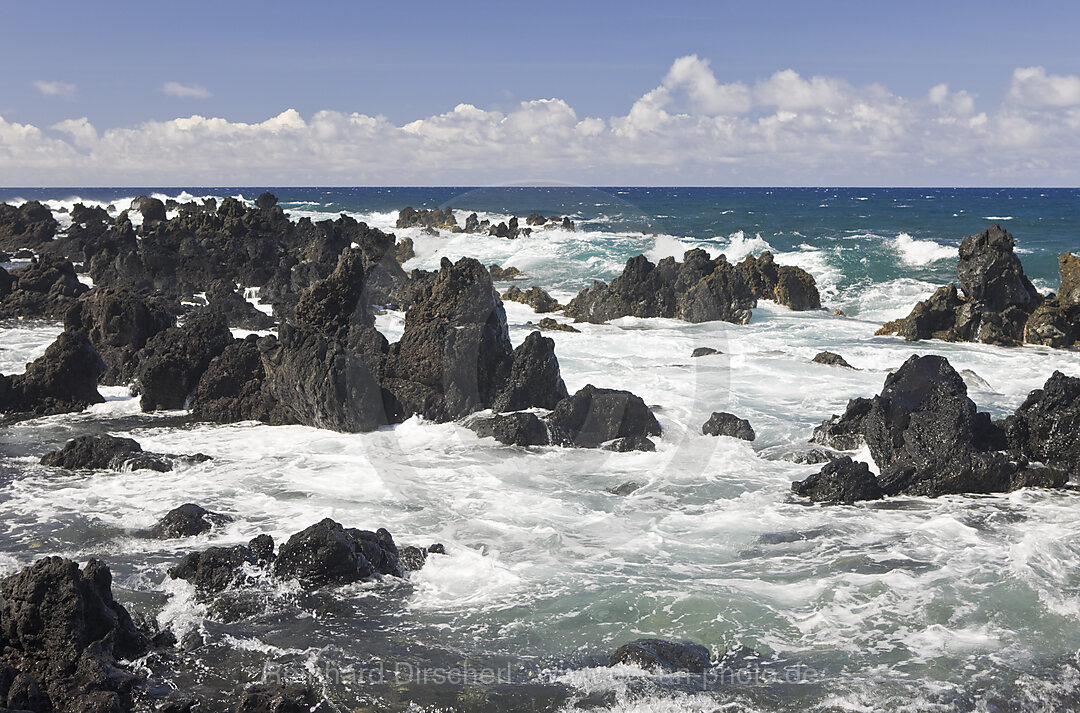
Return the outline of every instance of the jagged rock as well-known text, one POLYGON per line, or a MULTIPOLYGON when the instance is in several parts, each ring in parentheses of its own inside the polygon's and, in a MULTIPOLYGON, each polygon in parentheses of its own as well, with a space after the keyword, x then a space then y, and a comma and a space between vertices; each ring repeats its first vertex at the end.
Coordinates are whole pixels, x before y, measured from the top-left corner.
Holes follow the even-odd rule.
POLYGON ((853 367, 841 356, 835 353, 827 351, 824 351, 817 354, 812 360, 815 363, 837 366, 853 369, 853 367))
POLYGON ((460 229, 457 223, 451 207, 447 207, 441 210, 437 208, 416 210, 411 207, 406 207, 399 212, 395 227, 399 229, 414 227, 449 230, 460 229))
POLYGON ((627 481, 605 491, 616 496, 625 496, 629 495, 643 487, 642 484, 632 481, 627 481))
POLYGON ((197 314, 179 328, 169 328, 151 337, 139 354, 135 375, 141 395, 140 406, 145 411, 164 409, 182 409, 212 360, 223 352, 234 340, 222 316, 214 313, 197 314))
POLYGON ((1065 348, 1075 344, 1078 333, 1076 321, 1070 318, 1069 313, 1063 309, 1059 299, 1052 298, 1046 300, 1032 312, 1024 327, 1024 342, 1056 348, 1065 348))
POLYGON ((995 437, 988 414, 978 414, 974 403, 967 397, 967 386, 943 356, 913 356, 898 370, 887 377, 881 394, 873 399, 864 424, 864 435, 881 473, 879 481, 885 494, 938 495, 952 493, 1004 492, 1010 488, 1010 480, 1019 467, 1002 455, 989 450, 995 437))
POLYGON ((810 274, 801 268, 794 266, 779 266, 778 271, 778 279, 774 294, 775 301, 795 311, 803 311, 821 308, 820 296, 813 278, 810 274))
POLYGON ((34 259, 28 266, 13 270, 6 277, 0 276, 0 282, 7 285, 6 292, 0 288, 0 317, 32 317, 62 320, 79 296, 88 291, 88 287, 79 281, 74 268, 70 262, 56 255, 46 254, 34 259))
POLYGON ((748 441, 755 441, 756 435, 748 420, 740 418, 732 414, 724 412, 714 412, 702 427, 702 435, 719 436, 727 436, 748 441))
POLYGON ((544 313, 551 312, 559 308, 558 301, 553 298, 545 291, 539 287, 534 285, 529 290, 525 291, 520 290, 517 286, 512 286, 502 295, 502 299, 513 301, 525 304, 531 307, 538 313, 544 313))
MULTIPOLYGON (((940 288, 927 300, 916 305, 908 317, 887 323, 877 334, 895 334, 909 340, 934 338, 952 341, 975 341, 1006 346, 1020 345, 1025 337, 1025 324, 1043 299, 1024 274, 1019 258, 1014 254, 1014 238, 996 224, 981 233, 969 236, 961 244, 957 272, 963 295, 959 295, 954 285, 940 288)), ((1039 323, 1048 322, 1044 314, 1039 323)))
POLYGON ((475 417, 466 422, 466 426, 472 430, 480 437, 493 437, 502 444, 521 446, 550 445, 551 439, 547 425, 535 413, 520 411, 509 413, 475 417))
POLYGON ((113 598, 110 572, 107 566, 92 558, 82 570, 74 561, 57 557, 46 557, 0 582, 0 661, 18 672, 8 689, 6 705, 42 711, 77 711, 98 712, 131 710, 132 692, 140 678, 120 666, 120 661, 138 659, 149 649, 150 641, 135 626, 126 609, 113 598))
POLYGON ((677 672, 703 673, 711 667, 711 657, 706 647, 690 642, 646 638, 636 640, 619 647, 611 656, 610 665, 624 664, 637 666, 651 671, 668 673, 677 672))
POLYGON ((202 551, 186 554, 176 566, 170 569, 168 573, 171 578, 185 580, 202 592, 217 593, 245 580, 244 565, 259 565, 259 560, 248 547, 241 545, 229 547, 212 547, 202 551))
POLYGON ((400 265, 416 256, 413 240, 407 237, 398 240, 395 252, 395 258, 400 265))
POLYGON ((40 463, 47 466, 58 467, 74 470, 151 470, 159 472, 170 472, 177 463, 198 463, 210 460, 209 456, 199 453, 191 455, 162 454, 143 451, 141 445, 133 439, 112 436, 107 434, 99 436, 83 436, 68 441, 62 449, 50 452, 41 458, 40 463))
POLYGON ((97 391, 98 381, 106 367, 85 335, 64 331, 46 350, 43 356, 28 365, 24 374, 0 377, 0 412, 9 416, 16 414, 39 416, 80 411, 90 405, 103 402, 104 398, 97 391))
POLYGON ((857 501, 882 499, 883 494, 876 477, 871 473, 866 463, 853 461, 850 457, 846 456, 830 462, 819 472, 803 480, 792 483, 791 489, 795 493, 817 502, 852 504, 857 501))
POLYGON ((154 538, 167 539, 197 536, 210 530, 216 526, 220 526, 232 520, 229 516, 208 511, 196 504, 188 503, 171 510, 151 527, 147 535, 154 538))
POLYGON ((248 420, 256 420, 275 425, 292 423, 282 408, 266 387, 266 373, 263 363, 261 342, 271 350, 278 340, 271 338, 261 338, 256 335, 248 335, 245 339, 233 341, 219 356, 214 358, 200 378, 191 401, 191 413, 196 419, 221 423, 232 423, 248 420))
POLYGON ((521 276, 522 272, 518 268, 511 266, 504 268, 494 263, 488 266, 492 281, 508 281, 513 280, 521 276))
POLYGON ((884 495, 927 495, 1003 492, 1037 483, 1064 484, 1065 472, 1026 469, 1026 461, 1009 458, 1004 452, 1008 445, 1005 432, 984 413, 980 413, 967 395, 967 387, 962 378, 942 356, 913 356, 898 370, 887 377, 881 394, 869 400, 854 399, 843 417, 835 417, 815 430, 815 440, 822 442, 841 440, 843 446, 854 447, 860 438, 865 440, 880 471, 878 482, 884 495))
POLYGON ((825 421, 815 429, 811 441, 832 448, 840 450, 853 450, 861 446, 864 441, 864 426, 866 417, 871 407, 871 399, 857 398, 849 401, 844 414, 836 415, 825 421))
POLYGON ((535 330, 512 352, 509 372, 490 406, 496 411, 517 411, 533 407, 554 409, 560 401, 569 396, 561 376, 559 364, 554 351, 554 341, 535 330))
POLYGON ((695 358, 706 356, 724 354, 720 351, 710 347, 697 347, 692 352, 690 357, 695 358))
POLYGON ((403 570, 408 572, 419 571, 426 563, 430 555, 435 554, 446 555, 445 549, 442 544, 435 543, 426 547, 407 546, 401 550, 400 563, 403 570))
POLYGON ((81 298, 78 303, 70 308, 65 316, 65 330, 85 333, 107 367, 101 379, 101 384, 118 385, 130 383, 134 378, 136 355, 154 335, 174 326, 175 320, 168 306, 160 300, 143 298, 126 288, 96 288, 81 298))
POLYGON ((17 207, 4 203, 0 203, 0 248, 11 251, 21 248, 37 249, 51 240, 55 236, 58 224, 49 209, 38 201, 29 201, 17 207))
POLYGON ((597 388, 589 384, 570 397, 560 401, 550 417, 555 442, 582 447, 598 447, 607 442, 619 438, 634 438, 661 435, 661 428, 655 417, 641 398, 627 391, 597 388))
POLYGON ((221 315, 229 326, 235 328, 254 331, 271 329, 275 326, 276 322, 273 318, 258 309, 236 291, 235 286, 225 281, 217 281, 206 291, 206 296, 209 303, 207 310, 221 315))
POLYGON ((1016 456, 1043 463, 1054 468, 1070 473, 1080 472, 1080 394, 1080 378, 1067 376, 1056 370, 1041 389, 1033 390, 1014 414, 1005 419, 1004 429, 1010 449, 1016 456))
POLYGON ((509 370, 512 360, 505 314, 500 299, 493 289, 490 276, 480 263, 470 258, 462 258, 456 264, 444 259, 439 273, 432 284, 407 312, 403 337, 389 348, 382 383, 400 403, 404 415, 419 414, 428 419, 441 422, 459 418, 492 405, 509 370))
POLYGON ((260 341, 259 348, 266 376, 265 387, 269 402, 260 395, 252 396, 258 408, 255 412, 245 414, 245 418, 261 418, 260 412, 270 413, 270 423, 295 423, 343 432, 359 432, 370 431, 396 420, 396 409, 378 382, 378 366, 388 347, 382 335, 372 328, 358 328, 353 339, 346 341, 330 338, 311 328, 284 324, 279 327, 279 338, 260 341))
POLYGON ((1014 252, 1014 238, 996 223, 982 232, 965 238, 960 247, 957 274, 966 298, 970 301, 980 304, 990 311, 999 312, 1011 306, 1019 306, 1029 312, 1041 301, 1041 296, 1024 274, 1021 262, 1014 252))
POLYGON ((314 588, 334 584, 345 584, 370 577, 377 573, 402 577, 397 549, 389 532, 384 529, 373 532, 349 529, 330 519, 324 520, 294 535, 282 545, 274 564, 274 573, 279 576, 299 580, 305 587, 314 588))
POLYGON ((656 449, 655 443, 650 439, 644 436, 640 436, 618 438, 603 445, 603 450, 614 452, 630 452, 635 451, 654 452, 656 449))
MULTIPOLYGON (((571 325, 558 322, 552 318, 548 317, 539 320, 535 325, 537 329, 548 331, 560 331, 572 333, 580 333, 580 330, 571 325)), ((531 322, 527 322, 527 326, 533 326, 531 322)))
POLYGON ((278 201, 275 195, 265 192, 256 197, 255 204, 258 209, 262 211, 267 211, 277 205, 278 201))
POLYGON ((263 564, 271 562, 275 557, 274 548, 275 546, 273 538, 267 534, 261 534, 249 541, 248 548, 259 563, 263 564))
POLYGON ((621 275, 609 285, 599 282, 581 291, 565 309, 565 314, 577 320, 598 323, 625 316, 677 318, 692 322, 720 320, 743 324, 749 321, 751 308, 756 305, 756 299, 742 272, 729 264, 723 254, 714 260, 704 251, 697 249, 686 252, 683 263, 678 263, 672 258, 665 258, 655 265, 641 255, 630 259, 621 275))

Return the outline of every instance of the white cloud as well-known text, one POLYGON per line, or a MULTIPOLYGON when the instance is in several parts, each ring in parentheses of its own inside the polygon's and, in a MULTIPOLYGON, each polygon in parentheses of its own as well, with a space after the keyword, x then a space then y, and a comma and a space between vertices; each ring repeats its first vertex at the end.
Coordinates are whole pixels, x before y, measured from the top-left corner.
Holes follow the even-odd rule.
POLYGON ((59 81, 51 81, 37 80, 32 82, 39 93, 46 96, 51 96, 70 97, 74 95, 76 88, 75 84, 59 81))
POLYGON ((631 104, 623 116, 583 117, 562 99, 531 100, 500 112, 462 103, 446 112, 398 125, 381 116, 323 110, 306 117, 290 109, 259 123, 245 123, 198 115, 100 131, 85 118, 65 120, 43 131, 31 125, 0 121, 0 172, 10 184, 69 185, 481 185, 533 180, 552 180, 593 185, 703 184, 708 185, 1077 185, 1080 181, 1080 77, 1051 75, 1039 68, 1018 69, 1000 106, 979 106, 974 95, 941 83, 920 96, 904 97, 877 85, 856 86, 836 77, 804 77, 788 68, 749 84, 720 81, 708 62, 693 55, 676 60, 657 85, 631 104))
POLYGON ((1068 107, 1080 105, 1080 77, 1073 75, 1048 75, 1044 67, 1017 68, 1012 75, 1007 96, 1008 100, 1018 105, 1025 105, 1031 107, 1068 107))
POLYGON ((189 98, 206 99, 211 97, 212 95, 207 89, 199 85, 191 84, 184 84, 173 81, 168 81, 163 84, 160 90, 164 93, 170 96, 182 98, 189 98))

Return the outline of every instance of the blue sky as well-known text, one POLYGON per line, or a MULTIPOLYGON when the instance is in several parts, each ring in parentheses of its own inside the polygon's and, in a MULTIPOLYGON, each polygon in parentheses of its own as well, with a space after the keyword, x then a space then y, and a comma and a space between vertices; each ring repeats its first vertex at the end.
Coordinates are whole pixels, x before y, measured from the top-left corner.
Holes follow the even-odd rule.
MULTIPOLYGON (((40 182, 84 181, 109 166, 102 142, 110 130, 130 130, 192 116, 219 117, 231 123, 258 124, 291 109, 308 124, 319 111, 379 118, 396 128, 451 112, 462 103, 505 119, 530 100, 561 99, 578 121, 593 117, 607 123, 578 148, 596 153, 562 177, 557 167, 539 166, 531 175, 571 181, 620 177, 632 168, 644 178, 693 182, 762 180, 775 174, 729 170, 731 161, 749 164, 750 156, 727 150, 710 124, 708 151, 724 154, 715 166, 672 164, 648 155, 650 145, 639 131, 634 144, 642 159, 622 168, 612 157, 628 149, 598 140, 664 79, 678 58, 695 56, 721 86, 740 83, 752 87, 782 70, 843 83, 860 93, 876 84, 906 102, 915 102, 940 84, 969 98, 973 115, 985 111, 992 126, 1004 102, 1017 95, 1015 71, 1036 66, 1068 97, 1049 101, 1055 111, 1072 111, 1070 78, 1080 73, 1075 34, 1080 25, 1080 3, 932 2, 666 2, 566 2, 255 3, 217 2, 156 3, 8 2, 2 6, 6 37, 0 44, 0 114, 9 132, 0 131, 0 184, 17 185, 12 173, 40 182), (55 167, 42 160, 43 149, 12 148, 27 132, 9 127, 34 127, 43 141, 65 141, 76 154, 63 164, 63 147, 52 145, 55 167), (80 143, 73 134, 71 120, 84 121, 80 143)), ((355 166, 306 167, 305 177, 371 182, 423 181, 422 166, 381 177, 359 166, 393 165, 391 158, 351 139, 343 146, 357 153, 355 166)), ((917 183, 946 177, 973 184, 982 169, 972 164, 953 175, 912 165, 879 183, 917 183)), ((828 176, 860 182, 880 174, 881 136, 864 152, 868 163, 861 174, 846 161, 828 167, 828 176)), ((448 181, 483 178, 480 157, 497 158, 488 146, 467 173, 456 174, 448 162, 462 154, 429 154, 435 178, 448 181)), ((685 123, 667 119, 651 126, 657 147, 682 130, 678 146, 691 152, 703 129, 687 135, 685 123)), ((715 101, 689 108, 668 96, 666 114, 711 117, 732 114, 715 101)), ((1026 183, 1050 154, 1012 155, 1014 180, 1026 183), (1036 161, 1021 171, 1026 157, 1036 161)), ((761 121, 779 106, 754 100, 741 111, 744 121, 761 121)), ((321 156, 282 146, 282 177, 300 157, 324 160, 321 156)), ((201 179, 229 172, 222 163, 211 174, 158 172, 166 180, 201 179)), ((1048 183, 1075 182, 1064 162, 1047 168, 1048 183)), ((785 145, 769 157, 779 166, 799 158, 798 147, 785 145)), ((129 171, 108 178, 150 180, 158 173, 129 171)), ((513 156, 515 137, 504 137, 506 156, 513 156)), ((912 146, 890 145, 888 151, 901 155, 912 146)), ((527 178, 530 166, 518 166, 516 173, 527 178)), ((1015 131, 998 146, 1014 145, 1015 131)), ((986 150, 985 136, 972 150, 986 150)), ((821 156, 806 163, 821 169, 821 156)), ((430 135, 423 150, 435 151, 430 135)), ((258 177, 238 171, 235 178, 258 177)))

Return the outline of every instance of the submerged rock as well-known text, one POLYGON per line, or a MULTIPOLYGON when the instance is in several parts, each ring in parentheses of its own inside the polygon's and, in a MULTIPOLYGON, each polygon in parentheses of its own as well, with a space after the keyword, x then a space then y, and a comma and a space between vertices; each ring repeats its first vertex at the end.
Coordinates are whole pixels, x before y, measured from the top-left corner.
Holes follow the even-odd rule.
POLYGON ((46 557, 0 582, 0 663, 17 673, 6 693, 6 705, 38 711, 119 711, 132 709, 132 691, 141 679, 119 663, 140 658, 151 647, 148 638, 135 627, 126 609, 113 599, 110 568, 92 558, 82 570, 74 561, 57 557, 46 557))
POLYGON ((97 392, 97 383, 107 368, 85 335, 64 331, 46 350, 44 355, 28 365, 24 374, 0 377, 0 413, 7 415, 39 416, 81 411, 90 405, 103 402, 104 398, 97 392))
POLYGON ((708 347, 697 347, 692 351, 691 356, 692 358, 696 358, 713 355, 721 355, 724 353, 714 348, 708 347))
POLYGON ((727 436, 748 441, 755 441, 756 435, 748 420, 740 418, 732 414, 724 412, 714 412, 702 427, 702 435, 719 436, 727 436))
POLYGON ((696 643, 681 641, 672 641, 650 638, 645 638, 630 642, 619 647, 610 657, 610 665, 624 664, 637 666, 651 671, 666 673, 678 672, 703 673, 711 667, 711 657, 708 649, 696 643))
POLYGON ((837 366, 852 369, 854 368, 841 356, 835 353, 827 351, 824 351, 817 354, 812 360, 815 363, 837 366))
POLYGON ((107 434, 99 436, 84 436, 70 440, 62 449, 50 452, 41 458, 40 463, 47 466, 64 468, 72 470, 136 470, 145 469, 160 472, 171 471, 177 463, 196 463, 211 460, 205 454, 183 455, 153 453, 144 451, 138 442, 130 438, 116 437, 107 434))
POLYGON ((188 503, 171 510, 151 527, 147 534, 153 538, 165 539, 197 536, 231 521, 230 517, 209 511, 196 504, 188 503))
POLYGON ((531 307, 538 313, 545 313, 554 311, 560 307, 558 301, 553 298, 545 291, 539 287, 534 285, 526 291, 522 291, 516 286, 512 286, 502 294, 502 299, 522 303, 531 307))
POLYGON ((534 413, 523 411, 475 417, 466 422, 466 426, 472 430, 480 437, 492 437, 501 443, 508 445, 525 446, 548 445, 552 442, 546 423, 534 413))
MULTIPOLYGON (((573 333, 580 333, 580 330, 571 325, 558 322, 552 318, 548 317, 539 320, 536 324, 536 328, 545 331, 559 331, 573 333)), ((526 324, 532 326, 531 321, 526 324)))
POLYGON ((650 439, 641 435, 636 436, 617 438, 603 445, 602 449, 607 451, 616 452, 630 452, 634 451, 653 452, 656 450, 655 443, 650 439))
POLYGON ((830 462, 819 472, 803 480, 792 483, 791 489, 795 493, 817 502, 850 504, 859 501, 882 499, 883 494, 876 477, 871 473, 866 463, 853 461, 848 455, 830 462))

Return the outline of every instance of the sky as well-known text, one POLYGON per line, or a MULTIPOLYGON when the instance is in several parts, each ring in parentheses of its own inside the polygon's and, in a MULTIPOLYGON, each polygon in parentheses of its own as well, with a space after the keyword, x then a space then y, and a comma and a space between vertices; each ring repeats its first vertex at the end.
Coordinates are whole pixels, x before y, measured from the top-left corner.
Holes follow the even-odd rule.
POLYGON ((211 2, 160 3, 2 0, 0 9, 6 37, 0 44, 0 186, 394 185, 494 185, 550 182, 591 185, 1080 185, 1080 2, 846 2, 427 2, 211 2))

